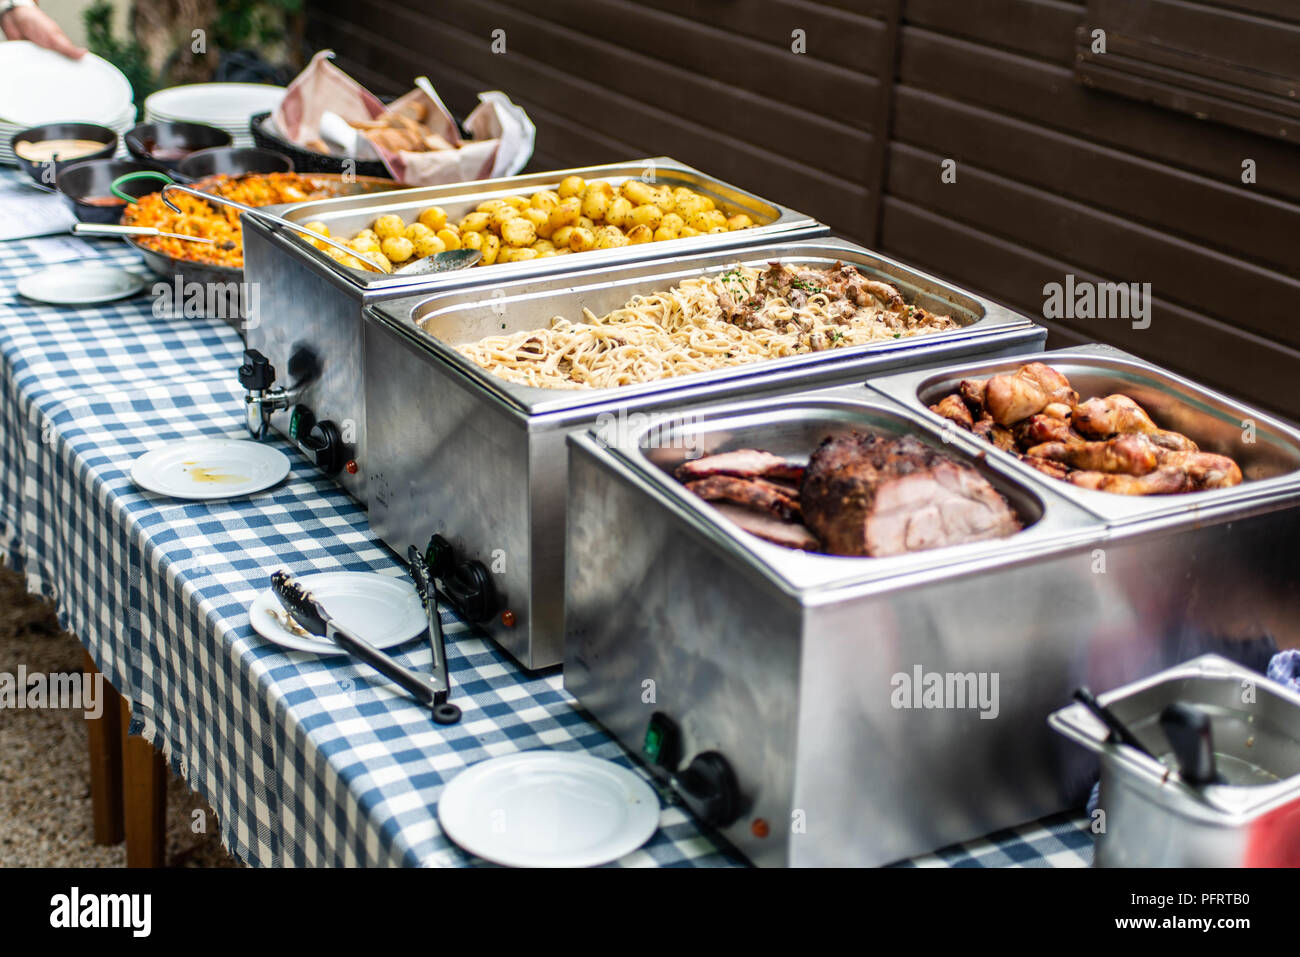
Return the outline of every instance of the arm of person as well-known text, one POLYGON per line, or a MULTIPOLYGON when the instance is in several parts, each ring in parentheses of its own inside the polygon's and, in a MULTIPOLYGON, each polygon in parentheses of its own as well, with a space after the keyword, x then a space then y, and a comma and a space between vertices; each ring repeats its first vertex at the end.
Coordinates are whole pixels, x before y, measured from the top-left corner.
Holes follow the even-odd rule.
POLYGON ((0 0, 0 28, 9 40, 24 39, 77 60, 87 51, 73 44, 54 20, 38 8, 33 0, 0 0))

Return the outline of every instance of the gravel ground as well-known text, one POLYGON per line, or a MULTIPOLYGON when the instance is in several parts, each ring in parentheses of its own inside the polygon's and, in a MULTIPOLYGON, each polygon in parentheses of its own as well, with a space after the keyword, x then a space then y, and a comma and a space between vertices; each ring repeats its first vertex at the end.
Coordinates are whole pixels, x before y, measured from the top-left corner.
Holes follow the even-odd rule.
MULTIPOLYGON (((0 866, 124 867, 125 845, 103 846, 93 844, 86 729, 82 711, 47 709, 0 710, 0 866)), ((82 665, 82 647, 76 638, 60 630, 52 608, 39 597, 27 594, 22 577, 0 566, 0 672, 16 676, 19 665, 25 665, 28 673, 80 672, 82 665)), ((173 777, 168 781, 165 861, 172 867, 241 867, 221 846, 216 817, 202 798, 192 792, 184 782, 173 777), (203 811, 206 833, 194 834, 195 810, 203 811)))

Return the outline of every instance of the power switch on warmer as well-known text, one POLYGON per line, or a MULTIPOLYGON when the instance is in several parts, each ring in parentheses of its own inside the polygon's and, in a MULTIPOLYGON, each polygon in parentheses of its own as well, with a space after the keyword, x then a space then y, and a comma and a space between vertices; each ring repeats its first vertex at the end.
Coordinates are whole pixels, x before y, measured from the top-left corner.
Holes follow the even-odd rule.
POLYGON ((651 715, 644 736, 642 750, 646 760, 650 763, 666 769, 674 774, 681 760, 681 737, 680 730, 674 721, 662 712, 656 712, 651 715))

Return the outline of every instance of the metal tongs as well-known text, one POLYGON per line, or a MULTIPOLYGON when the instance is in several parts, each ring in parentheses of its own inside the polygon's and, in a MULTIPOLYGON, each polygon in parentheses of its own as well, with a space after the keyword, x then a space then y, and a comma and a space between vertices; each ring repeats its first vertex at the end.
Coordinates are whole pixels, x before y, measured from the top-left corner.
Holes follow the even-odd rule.
POLYGON ((311 634, 324 637, 363 661, 410 693, 423 704, 430 707, 434 721, 440 724, 451 724, 460 720, 461 710, 447 701, 448 690, 445 656, 441 647, 441 629, 437 633, 438 645, 435 649, 435 677, 431 679, 409 669, 384 652, 343 628, 329 615, 317 598, 287 571, 279 570, 271 575, 273 594, 295 622, 311 634), (437 671, 441 661, 441 672, 437 671))
POLYGON ((415 545, 408 547, 408 570, 419 594, 427 616, 429 640, 433 658, 433 685, 442 689, 434 711, 435 722, 448 724, 457 722, 462 714, 459 707, 447 701, 450 689, 444 637, 438 605, 435 581, 425 557, 415 545), (445 719, 438 717, 440 708, 445 719))
MULTIPOLYGON (((160 195, 166 205, 178 213, 184 213, 167 195, 172 191, 183 192, 208 202, 231 207, 250 217, 281 226, 299 234, 308 232, 303 225, 225 197, 208 193, 175 183, 170 183, 162 187, 160 195)), ((456 270, 474 265, 481 257, 481 251, 469 249, 447 251, 407 263, 399 268, 391 270, 392 274, 422 274, 456 270)), ((322 242, 362 262, 368 271, 383 273, 388 272, 353 249, 334 239, 311 232, 312 240, 322 242)))

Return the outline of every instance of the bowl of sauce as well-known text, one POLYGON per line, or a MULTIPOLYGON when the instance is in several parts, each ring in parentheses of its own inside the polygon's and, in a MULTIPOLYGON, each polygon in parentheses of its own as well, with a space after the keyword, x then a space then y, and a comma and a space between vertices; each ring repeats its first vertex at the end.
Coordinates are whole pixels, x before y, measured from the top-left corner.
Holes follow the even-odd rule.
POLYGON ((231 146, 232 136, 227 132, 202 123, 178 122, 152 122, 138 124, 126 134, 125 141, 128 151, 135 160, 169 171, 175 171, 183 160, 201 150, 231 146))
POLYGON ((118 137, 113 130, 96 124, 82 123, 53 123, 20 131, 11 137, 10 145, 19 162, 37 184, 54 190, 59 173, 69 165, 87 160, 111 158, 117 149, 118 137))
MULTIPOLYGON (((56 188, 76 217, 83 222, 113 224, 120 222, 127 203, 110 191, 114 180, 128 173, 140 171, 156 171, 155 167, 134 161, 107 159, 96 159, 67 165, 58 175, 56 188)), ((154 179, 124 183, 122 190, 137 198, 159 190, 162 184, 154 179)))

